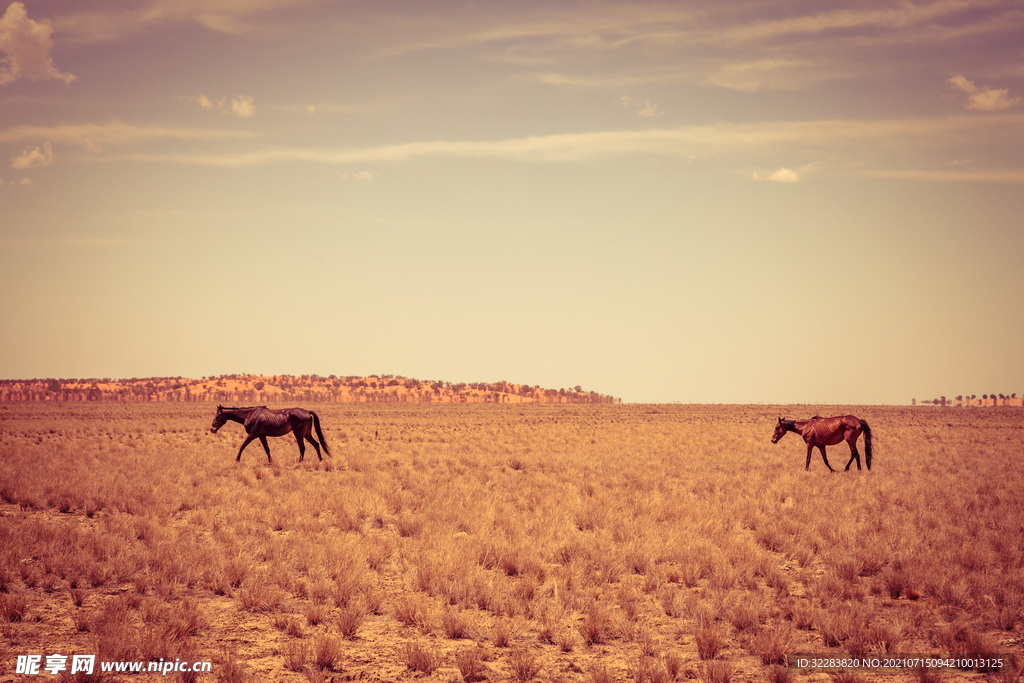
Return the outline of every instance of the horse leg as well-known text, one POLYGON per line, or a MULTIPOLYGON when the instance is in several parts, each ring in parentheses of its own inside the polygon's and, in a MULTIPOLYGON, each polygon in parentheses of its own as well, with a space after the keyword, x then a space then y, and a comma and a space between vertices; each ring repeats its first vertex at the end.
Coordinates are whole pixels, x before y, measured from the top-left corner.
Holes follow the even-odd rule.
POLYGON ((861 470, 861 464, 860 455, 857 449, 855 441, 848 441, 851 449, 851 457, 849 461, 846 466, 845 471, 849 471, 851 465, 855 459, 859 470, 861 470))
POLYGON ((830 471, 834 473, 835 471, 831 466, 827 458, 826 453, 826 449, 824 445, 817 446, 821 452, 822 457, 824 462, 830 471))
POLYGON ((268 443, 265 436, 260 436, 259 439, 268 457, 268 462, 272 462, 268 443))
POLYGON ((319 460, 323 460, 321 453, 320 446, 318 442, 311 435, 307 433, 304 438, 311 443, 316 451, 319 460))
POLYGON ((293 433, 296 439, 298 446, 300 454, 299 460, 301 463, 304 459, 304 455, 305 447, 301 433, 299 430, 293 430, 293 433))
POLYGON ((807 450, 807 456, 805 466, 805 471, 809 471, 809 466, 814 446, 808 443, 807 450))
POLYGON ((240 448, 236 457, 236 462, 240 461, 240 459, 242 452, 256 437, 255 435, 248 435, 242 444, 240 448))

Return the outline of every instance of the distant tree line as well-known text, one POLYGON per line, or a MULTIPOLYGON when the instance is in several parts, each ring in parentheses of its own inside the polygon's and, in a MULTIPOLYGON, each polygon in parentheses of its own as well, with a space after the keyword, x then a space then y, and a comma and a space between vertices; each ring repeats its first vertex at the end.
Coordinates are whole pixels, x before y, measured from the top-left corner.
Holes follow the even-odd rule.
POLYGON ((495 383, 453 383, 442 381, 428 381, 392 375, 356 376, 283 375, 267 376, 230 374, 192 379, 179 377, 114 379, 107 378, 67 379, 0 380, 0 400, 15 401, 193 402, 208 401, 254 404, 288 402, 323 402, 428 403, 433 402, 468 403, 615 403, 621 400, 593 391, 585 391, 578 385, 570 389, 543 389, 537 385, 513 384, 503 380, 495 383))
MULTIPOLYGON (((958 395, 950 401, 944 396, 934 399, 921 401, 919 405, 954 406, 1024 406, 1024 398, 1018 398, 1016 392, 1009 395, 999 393, 983 394, 980 400, 976 394, 968 395, 958 395)), ((917 399, 912 399, 912 405, 918 405, 917 399)))

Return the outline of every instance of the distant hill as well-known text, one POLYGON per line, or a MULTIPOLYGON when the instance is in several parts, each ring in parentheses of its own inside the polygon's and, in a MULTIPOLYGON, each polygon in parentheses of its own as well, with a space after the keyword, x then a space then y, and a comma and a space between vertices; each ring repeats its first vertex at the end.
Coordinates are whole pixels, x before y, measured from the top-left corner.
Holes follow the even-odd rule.
POLYGON ((204 401, 248 405, 298 402, 381 403, 615 403, 621 400, 577 387, 570 389, 543 389, 537 386, 511 384, 504 381, 493 383, 454 384, 442 381, 425 381, 390 375, 362 377, 349 376, 345 377, 309 375, 296 376, 280 375, 273 376, 232 374, 200 379, 173 378, 0 380, 0 401, 200 402, 204 401))

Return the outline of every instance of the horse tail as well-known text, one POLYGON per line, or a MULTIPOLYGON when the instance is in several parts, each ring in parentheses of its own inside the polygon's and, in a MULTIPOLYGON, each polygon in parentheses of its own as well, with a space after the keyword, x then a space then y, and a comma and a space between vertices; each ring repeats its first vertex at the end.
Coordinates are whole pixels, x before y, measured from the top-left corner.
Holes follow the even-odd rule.
MULTIPOLYGON (((309 411, 313 419, 314 426, 321 445, 326 453, 330 456, 331 454, 321 429, 319 418, 315 412, 309 411)), ((870 463, 870 456, 868 456, 869 460, 870 463)))
POLYGON ((872 461, 872 450, 871 431, 867 422, 861 419, 860 423, 865 437, 865 458, 867 469, 870 470, 872 461))

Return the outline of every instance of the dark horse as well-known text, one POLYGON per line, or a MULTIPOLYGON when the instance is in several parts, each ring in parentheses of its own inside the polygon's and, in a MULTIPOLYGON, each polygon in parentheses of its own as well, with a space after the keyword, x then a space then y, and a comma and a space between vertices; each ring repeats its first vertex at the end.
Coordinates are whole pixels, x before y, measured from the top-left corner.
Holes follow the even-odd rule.
POLYGON ((239 461, 243 450, 254 440, 258 438, 267 454, 269 463, 271 459, 270 452, 266 437, 282 436, 290 432, 294 433, 299 448, 300 462, 304 459, 305 445, 303 439, 309 441, 315 448, 319 459, 323 460, 320 450, 320 445, 329 456, 331 454, 321 429, 319 419, 316 413, 300 408, 273 410, 268 409, 264 406, 236 408, 224 408, 219 405, 210 432, 215 433, 230 420, 244 425, 247 436, 240 448, 235 461, 239 461), (314 426, 320 443, 312 437, 311 433, 314 426))
POLYGON ((862 431, 865 437, 865 458, 867 469, 871 469, 872 455, 871 431, 866 421, 851 415, 826 418, 816 416, 807 420, 797 421, 779 418, 771 442, 776 443, 790 431, 800 434, 807 445, 807 458, 805 468, 808 471, 813 448, 817 447, 820 451, 825 464, 831 472, 836 472, 829 463, 826 454, 826 446, 835 445, 844 440, 850 445, 851 457, 845 468, 847 472, 855 459, 859 471, 861 467, 860 455, 857 449, 856 442, 862 431))

